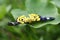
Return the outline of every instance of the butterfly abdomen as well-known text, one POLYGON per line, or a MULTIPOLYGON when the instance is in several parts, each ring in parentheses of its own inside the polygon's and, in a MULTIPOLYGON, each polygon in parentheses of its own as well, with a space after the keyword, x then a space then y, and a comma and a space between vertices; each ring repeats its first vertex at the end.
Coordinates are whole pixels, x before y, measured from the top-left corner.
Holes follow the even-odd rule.
POLYGON ((40 20, 43 21, 51 21, 55 19, 54 17, 40 17, 40 20))

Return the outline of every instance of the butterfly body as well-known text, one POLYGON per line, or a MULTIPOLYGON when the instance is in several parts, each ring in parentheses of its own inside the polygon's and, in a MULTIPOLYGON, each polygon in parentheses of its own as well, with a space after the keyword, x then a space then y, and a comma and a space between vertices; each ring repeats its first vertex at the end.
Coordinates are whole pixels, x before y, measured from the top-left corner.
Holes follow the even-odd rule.
POLYGON ((54 17, 44 17, 40 16, 37 14, 30 14, 29 17, 27 17, 23 15, 17 18, 16 22, 9 22, 8 25, 14 26, 20 24, 31 23, 37 21, 51 21, 55 19, 54 17))

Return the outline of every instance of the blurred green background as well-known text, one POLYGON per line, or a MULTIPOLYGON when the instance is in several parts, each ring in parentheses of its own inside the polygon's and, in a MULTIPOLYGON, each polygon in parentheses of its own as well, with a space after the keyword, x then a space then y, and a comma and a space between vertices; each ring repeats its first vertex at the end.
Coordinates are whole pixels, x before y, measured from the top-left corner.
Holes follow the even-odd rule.
POLYGON ((0 0, 0 40, 60 40, 60 0, 0 0), (17 17, 23 15, 29 16, 27 15, 31 13, 36 13, 42 16, 49 17, 53 17, 56 19, 52 21, 42 22, 38 22, 30 24, 22 24, 15 26, 10 26, 9 27, 8 22, 15 21, 16 21, 17 17))

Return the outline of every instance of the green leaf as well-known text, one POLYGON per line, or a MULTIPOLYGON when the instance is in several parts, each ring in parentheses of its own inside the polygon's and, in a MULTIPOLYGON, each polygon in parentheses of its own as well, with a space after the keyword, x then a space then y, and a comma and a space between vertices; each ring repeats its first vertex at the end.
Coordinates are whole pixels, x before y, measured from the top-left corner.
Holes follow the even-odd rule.
POLYGON ((43 40, 43 36, 41 36, 39 40, 43 40))
POLYGON ((6 8, 7 13, 11 10, 12 6, 10 5, 9 4, 6 8))
POLYGON ((32 23, 32 25, 31 26, 35 28, 38 28, 48 24, 57 24, 60 22, 58 20, 60 19, 55 16, 58 16, 58 14, 56 6, 54 6, 54 5, 49 2, 51 1, 46 0, 42 1, 44 0, 26 0, 26 6, 29 13, 36 13, 42 16, 51 17, 57 18, 55 20, 51 22, 52 21, 44 22, 40 22, 32 23), (54 15, 54 16, 53 17, 53 15, 54 15), (49 23, 49 22, 50 22, 51 23, 49 23), (54 23, 52 23, 52 22, 53 22, 54 23), (56 23, 56 22, 57 22, 58 23, 56 23))
POLYGON ((19 16, 24 15, 26 15, 27 17, 28 13, 28 12, 24 10, 17 9, 13 9, 11 12, 13 16, 15 19, 16 20, 19 16))
POLYGON ((52 0, 51 3, 60 8, 60 0, 52 0))
POLYGON ((38 28, 48 24, 52 24, 56 25, 56 24, 60 23, 60 21, 58 20, 60 20, 59 16, 60 16, 58 13, 56 6, 50 3, 51 2, 47 0, 41 1, 43 0, 26 0, 26 10, 15 9, 11 11, 11 12, 15 19, 16 21, 17 17, 18 17, 22 15, 24 15, 28 16, 28 14, 33 13, 39 14, 40 16, 49 17, 54 17, 55 19, 56 20, 45 22, 39 22, 33 23, 29 26, 36 28, 38 28))
POLYGON ((47 0, 42 1, 44 0, 26 0, 26 6, 27 10, 31 13, 36 13, 40 11, 42 10, 40 9, 42 9, 46 6, 47 2, 47 0))
POLYGON ((60 37, 58 37, 57 40, 60 40, 60 37))
POLYGON ((60 23, 60 14, 59 14, 55 16, 55 20, 54 20, 48 23, 53 24, 55 25, 60 23))
POLYGON ((42 1, 44 0, 26 0, 26 5, 28 12, 32 13, 36 13, 42 16, 53 16, 54 14, 54 17, 57 13, 57 8, 53 5, 51 3, 47 3, 50 1, 46 0, 42 1))

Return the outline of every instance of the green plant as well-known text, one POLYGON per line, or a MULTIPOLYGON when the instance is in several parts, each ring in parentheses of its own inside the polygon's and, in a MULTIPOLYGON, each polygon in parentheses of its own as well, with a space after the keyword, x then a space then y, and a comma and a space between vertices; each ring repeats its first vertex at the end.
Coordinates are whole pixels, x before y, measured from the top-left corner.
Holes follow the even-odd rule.
POLYGON ((0 40, 60 40, 60 0, 0 0, 0 40), (56 19, 52 21, 42 22, 38 22, 30 24, 21 24, 14 26, 10 26, 9 27, 8 22, 12 21, 16 21, 17 17, 21 16, 22 15, 29 16, 27 15, 31 13, 36 13, 42 16, 50 17, 54 17, 56 19))

